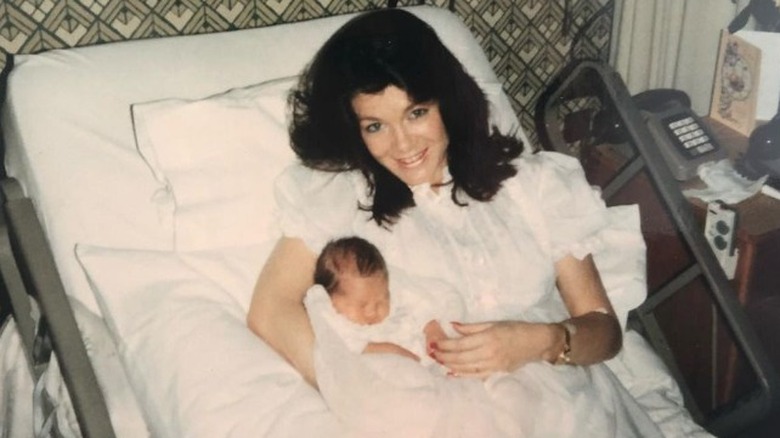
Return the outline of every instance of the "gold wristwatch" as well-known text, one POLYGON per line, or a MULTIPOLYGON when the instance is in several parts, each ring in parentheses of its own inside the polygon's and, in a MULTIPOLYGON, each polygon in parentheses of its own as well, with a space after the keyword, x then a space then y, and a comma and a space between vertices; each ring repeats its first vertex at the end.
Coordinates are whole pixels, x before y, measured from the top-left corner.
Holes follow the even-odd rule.
POLYGON ((571 337, 575 329, 572 324, 566 322, 562 322, 557 324, 563 329, 564 333, 564 343, 562 351, 559 354, 554 364, 557 365, 566 364, 564 365, 569 365, 573 364, 570 354, 571 354, 571 337))

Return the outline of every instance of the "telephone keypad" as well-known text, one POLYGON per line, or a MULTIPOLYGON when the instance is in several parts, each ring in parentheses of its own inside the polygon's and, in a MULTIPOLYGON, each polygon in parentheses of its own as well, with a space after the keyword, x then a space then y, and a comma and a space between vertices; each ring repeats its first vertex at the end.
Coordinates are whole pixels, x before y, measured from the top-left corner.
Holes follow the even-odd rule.
POLYGON ((676 101, 670 103, 657 111, 644 111, 644 116, 653 139, 658 146, 662 155, 667 162, 674 178, 680 181, 686 181, 696 176, 700 165, 705 163, 728 158, 725 149, 719 145, 718 140, 707 124, 689 108, 676 101))
POLYGON ((692 158, 699 156, 712 151, 715 149, 713 142, 707 133, 692 116, 685 116, 678 120, 671 118, 665 120, 668 129, 679 142, 676 142, 681 149, 683 153, 692 158))

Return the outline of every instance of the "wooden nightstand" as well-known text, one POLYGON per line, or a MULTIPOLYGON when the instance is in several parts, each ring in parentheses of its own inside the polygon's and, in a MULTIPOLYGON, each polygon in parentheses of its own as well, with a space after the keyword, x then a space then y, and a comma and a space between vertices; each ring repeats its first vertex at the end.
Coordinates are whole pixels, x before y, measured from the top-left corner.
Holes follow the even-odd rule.
MULTIPOLYGON (((742 351, 738 349, 732 330, 714 303, 709 287, 700 280, 689 282, 679 293, 659 303, 653 312, 681 376, 688 384, 691 396, 706 418, 751 393, 757 388, 757 377, 742 351)), ((774 350, 773 362, 780 368, 780 357, 777 353, 777 338, 773 337, 780 327, 780 310, 775 303, 780 303, 780 268, 769 267, 780 258, 780 202, 764 195, 758 195, 736 206, 740 219, 736 236, 740 254, 736 275, 732 285, 767 350, 774 350)), ((682 240, 676 225, 670 221, 669 213, 659 198, 653 183, 646 174, 639 174, 612 196, 612 205, 639 203, 643 233, 647 246, 648 301, 690 265, 692 255, 682 240)), ((630 157, 620 145, 601 144, 584 150, 581 161, 590 182, 603 187, 615 172, 627 163, 630 157)), ((731 132, 720 133, 720 127, 714 126, 720 141, 735 158, 747 146, 745 137, 730 139, 731 132)), ((706 203, 691 198, 695 218, 703 233, 706 214, 706 203)), ((683 188, 703 183, 692 181, 683 184, 683 188)))
MULTIPOLYGON (((780 330, 780 241, 780 201, 760 193, 733 206, 738 216, 736 240, 739 253, 736 271, 732 283, 739 300, 753 324, 758 336, 775 366, 780 370, 780 339, 777 335, 780 330)), ((745 376, 732 346, 725 345, 721 342, 725 356, 721 371, 721 384, 717 390, 718 398, 727 399, 742 387, 749 378, 745 376)), ((723 147, 728 150, 730 159, 738 159, 747 149, 749 139, 714 120, 707 120, 723 147)), ((703 228, 706 212, 706 205, 700 200, 690 199, 703 228)), ((687 187, 701 183, 699 180, 683 184, 687 187)))

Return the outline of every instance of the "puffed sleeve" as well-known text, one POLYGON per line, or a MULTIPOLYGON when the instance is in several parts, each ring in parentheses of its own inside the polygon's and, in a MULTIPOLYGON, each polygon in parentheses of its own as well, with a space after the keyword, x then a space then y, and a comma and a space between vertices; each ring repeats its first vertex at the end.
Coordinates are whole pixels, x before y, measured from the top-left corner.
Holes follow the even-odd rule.
POLYGON ((351 225, 359 213, 356 180, 354 172, 326 172, 313 170, 297 164, 287 168, 276 180, 275 192, 277 224, 280 228, 281 234, 287 237, 297 237, 302 239, 313 252, 319 253, 329 239, 349 234, 351 225))
POLYGON ((515 205, 520 207, 531 222, 540 240, 545 241, 549 252, 555 261, 569 254, 581 259, 591 253, 609 298, 621 324, 625 328, 629 311, 641 304, 646 296, 646 249, 641 231, 639 209, 636 204, 606 208, 598 188, 590 186, 578 161, 566 155, 552 152, 542 152, 519 160, 517 177, 510 187, 510 192, 519 190, 520 196, 515 196, 515 205))
POLYGON ((520 160, 518 172, 523 188, 531 202, 530 208, 535 208, 539 216, 539 222, 544 229, 538 232, 544 233, 553 259, 557 260, 566 255, 570 254, 580 259, 598 250, 603 245, 598 233, 609 224, 608 213, 598 188, 589 185, 579 162, 572 157, 554 152, 540 152, 520 160))

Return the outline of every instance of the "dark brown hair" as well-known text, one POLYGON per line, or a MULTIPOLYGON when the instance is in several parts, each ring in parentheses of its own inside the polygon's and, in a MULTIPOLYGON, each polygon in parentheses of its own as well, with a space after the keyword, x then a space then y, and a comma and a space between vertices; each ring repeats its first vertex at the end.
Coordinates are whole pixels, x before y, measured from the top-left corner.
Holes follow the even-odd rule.
POLYGON ((340 275, 351 269, 356 269, 358 274, 362 276, 369 276, 380 273, 387 277, 388 273, 385 261, 379 250, 372 244, 363 238, 355 237, 346 237, 328 242, 319 255, 316 264, 314 275, 314 283, 322 285, 331 295, 338 287, 340 275))
POLYGON ((371 190, 373 205, 359 207, 372 212, 372 218, 380 225, 391 225, 404 209, 414 206, 411 190, 398 178, 386 169, 371 156, 362 139, 351 102, 358 93, 378 93, 390 85, 403 89, 415 103, 437 102, 450 140, 447 150, 447 161, 452 178, 451 197, 458 205, 466 205, 459 198, 459 190, 478 201, 489 201, 499 190, 503 181, 517 173, 511 161, 521 154, 523 145, 517 138, 502 134, 489 126, 488 102, 483 92, 455 57, 441 42, 433 29, 423 21, 407 11, 395 9, 383 9, 362 14, 349 21, 327 41, 304 71, 297 88, 290 96, 293 115, 290 127, 290 136, 293 149, 307 167, 328 171, 361 170, 371 190))

